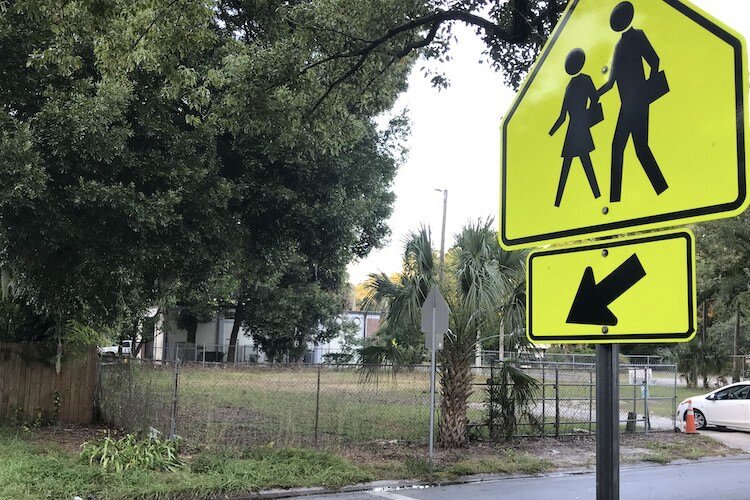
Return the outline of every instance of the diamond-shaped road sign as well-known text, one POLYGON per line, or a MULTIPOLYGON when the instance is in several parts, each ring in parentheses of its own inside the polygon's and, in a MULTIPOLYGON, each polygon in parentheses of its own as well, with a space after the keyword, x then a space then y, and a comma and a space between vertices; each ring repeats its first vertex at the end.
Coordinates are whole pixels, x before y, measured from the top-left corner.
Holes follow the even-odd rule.
POLYGON ((450 310, 437 285, 433 285, 421 309, 421 330, 425 335, 425 346, 428 350, 432 350, 432 335, 435 334, 436 338, 435 345, 437 350, 443 349, 444 334, 448 332, 449 326, 449 318, 450 310))
POLYGON ((746 160, 748 153, 748 76, 746 44, 742 36, 685 0, 571 0, 502 124, 502 152, 500 241, 505 248, 535 247, 542 243, 580 240, 593 235, 616 235, 636 229, 650 229, 737 215, 748 206, 746 160))

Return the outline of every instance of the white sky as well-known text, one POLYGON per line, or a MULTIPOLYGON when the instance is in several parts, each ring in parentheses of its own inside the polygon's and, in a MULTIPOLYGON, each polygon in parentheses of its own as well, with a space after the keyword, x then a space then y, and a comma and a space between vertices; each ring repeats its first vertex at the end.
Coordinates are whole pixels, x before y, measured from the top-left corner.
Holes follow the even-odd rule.
MULTIPOLYGON (((445 248, 451 247, 454 236, 468 220, 491 216, 497 220, 499 200, 499 127, 501 118, 511 102, 515 92, 504 86, 502 75, 485 65, 478 64, 484 43, 469 29, 455 31, 461 37, 451 53, 453 60, 438 67, 448 75, 452 85, 446 90, 433 89, 421 70, 423 64, 417 62, 409 80, 409 89, 398 101, 396 109, 408 108, 412 131, 408 142, 409 156, 400 169, 394 184, 394 191, 397 197, 389 224, 392 234, 385 247, 371 253, 367 258, 349 265, 350 283, 360 283, 371 273, 382 271, 390 274, 401 269, 402 243, 407 233, 423 224, 431 227, 435 248, 439 246, 442 215, 442 195, 435 188, 449 189, 445 248)), ((696 4, 750 39, 750 0, 693 0, 696 4)))

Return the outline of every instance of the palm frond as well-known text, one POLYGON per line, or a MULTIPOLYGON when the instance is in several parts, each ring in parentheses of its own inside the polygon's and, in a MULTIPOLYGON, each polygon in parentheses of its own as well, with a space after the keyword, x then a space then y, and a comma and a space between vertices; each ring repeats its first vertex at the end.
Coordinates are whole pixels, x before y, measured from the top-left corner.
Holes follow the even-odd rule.
POLYGON ((396 325, 401 328, 418 328, 421 307, 435 279, 436 269, 429 231, 423 227, 418 231, 410 233, 405 242, 405 249, 403 267, 403 271, 395 281, 383 273, 369 275, 370 279, 367 285, 368 292, 363 303, 367 306, 376 304, 385 309, 385 315, 383 321, 383 326, 396 325))

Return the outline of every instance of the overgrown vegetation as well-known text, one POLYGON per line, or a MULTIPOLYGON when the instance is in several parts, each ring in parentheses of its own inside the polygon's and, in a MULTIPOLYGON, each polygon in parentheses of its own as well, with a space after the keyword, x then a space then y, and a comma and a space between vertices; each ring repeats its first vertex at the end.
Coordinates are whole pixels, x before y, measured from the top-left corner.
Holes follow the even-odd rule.
POLYGON ((490 431, 490 439, 497 439, 501 437, 509 439, 516 435, 518 426, 523 422, 531 426, 530 433, 535 434, 540 424, 538 417, 532 413, 531 409, 541 386, 538 381, 509 362, 503 362, 493 377, 487 380, 487 426, 490 431))
MULTIPOLYGON (((173 471, 129 468, 118 471, 90 464, 75 452, 75 446, 67 436, 38 430, 20 432, 0 426, 0 498, 37 500, 52 498, 92 497, 101 500, 147 499, 208 499, 272 488, 325 486, 332 488, 379 479, 417 479, 436 482, 450 481, 464 475, 484 473, 535 474, 581 462, 581 456, 594 456, 594 439, 577 439, 559 450, 571 448, 575 457, 560 453, 550 456, 549 445, 542 441, 518 441, 498 447, 481 447, 439 452, 433 468, 424 457, 425 449, 406 446, 384 447, 374 443, 372 448, 353 451, 348 459, 334 453, 300 449, 281 449, 271 445, 255 447, 246 450, 208 452, 193 450, 183 466, 173 471)), ((649 449, 647 454, 628 455, 631 459, 664 462, 677 459, 732 454, 736 452, 706 437, 663 433, 650 436, 631 436, 626 444, 636 450, 649 449)))
POLYGON ((85 442, 82 446, 81 457, 91 465, 99 465, 103 470, 121 472, 131 469, 169 471, 173 472, 185 465, 179 458, 180 441, 173 439, 162 439, 157 436, 142 438, 135 434, 129 434, 119 439, 114 439, 108 436, 100 440, 85 442))
POLYGON ((220 454, 199 454, 187 462, 190 466, 180 468, 172 472, 161 470, 144 470, 132 467, 119 472, 111 469, 106 470, 97 464, 91 465, 75 453, 61 449, 53 442, 38 440, 32 432, 19 434, 13 430, 0 428, 0 498, 31 500, 53 498, 93 497, 102 500, 192 498, 196 499, 211 498, 221 494, 257 491, 261 489, 318 486, 336 487, 373 479, 373 475, 365 469, 332 454, 306 450, 279 450, 269 447, 250 451, 243 456, 220 454))

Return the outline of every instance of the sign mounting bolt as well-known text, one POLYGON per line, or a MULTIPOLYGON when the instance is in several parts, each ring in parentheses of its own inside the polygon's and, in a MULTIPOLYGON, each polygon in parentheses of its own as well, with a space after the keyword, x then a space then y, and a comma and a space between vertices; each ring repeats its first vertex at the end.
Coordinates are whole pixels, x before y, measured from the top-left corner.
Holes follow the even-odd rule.
POLYGON ((606 249, 602 250, 602 255, 603 257, 607 257, 608 255, 608 251, 609 250, 606 249))
POLYGON ((602 212, 604 215, 608 214, 609 210, 608 207, 604 207, 602 208, 602 212))
POLYGON ((607 334, 608 332, 608 328, 607 326, 603 326, 602 328, 602 332, 603 334, 607 334))

